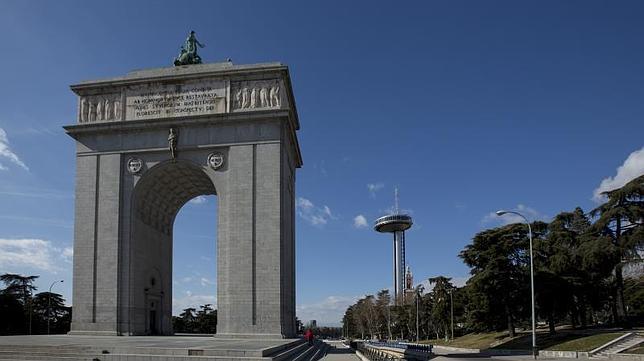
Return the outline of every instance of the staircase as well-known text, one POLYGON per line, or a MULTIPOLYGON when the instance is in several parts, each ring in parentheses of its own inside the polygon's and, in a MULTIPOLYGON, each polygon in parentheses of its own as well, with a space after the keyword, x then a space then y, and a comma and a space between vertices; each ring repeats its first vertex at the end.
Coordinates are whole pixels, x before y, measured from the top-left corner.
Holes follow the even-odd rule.
POLYGON ((608 358, 608 354, 615 354, 628 349, 641 343, 644 342, 644 338, 636 333, 631 332, 624 335, 600 347, 589 352, 591 358, 602 359, 608 358))
POLYGON ((266 355, 259 351, 241 351, 209 349, 205 350, 167 349, 160 348, 156 349, 140 349, 128 348, 112 350, 112 352, 101 350, 91 346, 56 346, 18 345, 14 346, 6 345, 0 345, 0 360, 25 361, 194 361, 316 361, 324 357, 329 347, 323 342, 317 340, 311 345, 301 340, 288 344, 286 347, 268 351, 266 355))

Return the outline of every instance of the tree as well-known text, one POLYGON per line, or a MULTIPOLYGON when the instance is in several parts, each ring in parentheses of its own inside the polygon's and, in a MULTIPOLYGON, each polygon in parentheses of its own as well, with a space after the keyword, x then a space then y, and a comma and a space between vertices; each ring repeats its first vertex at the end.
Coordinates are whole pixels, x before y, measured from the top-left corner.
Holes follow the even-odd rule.
POLYGON ((217 310, 212 309, 211 304, 205 304, 207 305, 202 305, 196 315, 195 320, 196 331, 199 333, 216 333, 217 319, 217 310))
POLYGON ((179 332, 195 332, 196 326, 196 308, 185 308, 179 316, 180 321, 180 325, 184 327, 178 328, 174 331, 179 332))
POLYGON ((593 277, 583 268, 583 243, 590 227, 590 222, 581 208, 577 207, 573 212, 563 212, 557 215, 548 226, 547 236, 535 242, 535 276, 536 298, 538 313, 548 320, 550 333, 555 333, 555 322, 569 313, 574 328, 578 319, 584 328, 587 320, 586 311, 588 304, 587 289, 593 277))
POLYGON ((375 308, 375 301, 373 295, 368 295, 358 301, 354 310, 354 318, 362 338, 364 338, 367 333, 370 338, 374 338, 377 315, 375 308))
POLYGON ((24 276, 16 274, 10 274, 6 274, 0 275, 0 281, 4 282, 6 287, 2 293, 15 295, 19 299, 20 299, 23 305, 28 305, 31 298, 32 292, 36 290, 36 287, 32 283, 40 276, 24 276))
POLYGON ((621 188, 601 193, 607 198, 606 202, 590 212, 593 217, 598 217, 593 226, 597 235, 618 249, 622 260, 614 266, 615 281, 613 310, 615 322, 625 322, 626 310, 624 299, 624 281, 622 271, 623 263, 633 259, 640 258, 639 253, 644 247, 644 174, 629 182, 621 188))
POLYGON ((47 333, 47 322, 49 319, 50 333, 65 333, 69 331, 71 316, 71 308, 65 306, 65 301, 62 295, 56 293, 42 292, 35 295, 33 299, 33 312, 36 319, 36 333, 47 333))
POLYGON ((0 321, 0 335, 9 335, 26 333, 27 330, 25 326, 28 320, 25 315, 25 309, 20 301, 13 295, 2 292, 0 295, 0 321))
POLYGON ((443 276, 436 276, 438 277, 429 278, 430 285, 433 283, 434 287, 430 294, 433 301, 434 306, 431 311, 431 317, 434 329, 438 340, 442 334, 446 339, 450 328, 451 314, 450 293, 454 286, 450 283, 451 279, 443 276))
MULTIPOLYGON (((482 330, 501 329, 504 319, 510 336, 515 336, 515 325, 517 321, 529 314, 529 283, 529 261, 527 229, 524 224, 511 224, 506 226, 483 231, 478 233, 474 236, 472 244, 468 245, 459 255, 471 269, 472 278, 467 282, 470 287, 469 299, 473 308, 468 321, 471 327, 476 330, 482 330)), ((541 222, 533 222, 532 227, 534 240, 542 237, 545 232, 546 224, 541 222)))
POLYGON ((354 304, 347 308, 343 317, 342 322, 345 336, 348 338, 355 338, 359 337, 358 329, 358 325, 356 321, 357 317, 355 314, 356 305, 354 304))
POLYGON ((24 276, 16 274, 10 274, 6 274, 0 275, 0 281, 4 282, 6 286, 2 293, 12 295, 21 301, 24 310, 27 314, 26 318, 28 333, 32 334, 32 303, 31 305, 32 297, 32 292, 36 290, 36 287, 32 283, 40 276, 24 276))
POLYGON ((375 302, 375 306, 377 314, 377 322, 376 329, 377 327, 378 338, 384 338, 383 335, 388 335, 388 339, 392 339, 391 322, 391 308, 390 310, 391 297, 388 289, 384 289, 377 293, 375 302))

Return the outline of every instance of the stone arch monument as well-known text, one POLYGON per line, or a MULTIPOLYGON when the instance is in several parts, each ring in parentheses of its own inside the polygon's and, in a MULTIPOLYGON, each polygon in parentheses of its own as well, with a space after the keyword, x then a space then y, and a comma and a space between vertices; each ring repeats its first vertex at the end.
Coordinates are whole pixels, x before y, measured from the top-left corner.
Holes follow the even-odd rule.
POLYGON ((68 134, 76 140, 76 173, 72 334, 125 335, 172 334, 172 244, 174 219, 180 208, 189 200, 200 195, 218 196, 217 280, 218 337, 292 338, 295 334, 295 264, 294 201, 295 171, 302 163, 296 132, 299 124, 288 68, 281 64, 235 65, 225 62, 136 71, 119 78, 84 82, 70 87, 79 97, 78 124, 64 127, 68 134))

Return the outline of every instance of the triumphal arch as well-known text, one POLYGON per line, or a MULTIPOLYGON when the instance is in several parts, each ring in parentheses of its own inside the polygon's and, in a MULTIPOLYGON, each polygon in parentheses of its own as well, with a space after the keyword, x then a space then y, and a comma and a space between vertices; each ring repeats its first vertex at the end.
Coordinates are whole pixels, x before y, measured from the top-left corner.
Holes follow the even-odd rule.
POLYGON ((217 285, 218 337, 291 338, 295 333, 295 269, 294 198, 295 172, 302 164, 296 132, 299 124, 288 68, 280 63, 241 65, 224 62, 135 71, 118 78, 83 82, 70 87, 78 97, 78 124, 66 126, 65 131, 76 140, 76 171, 72 334, 124 335, 171 334, 173 222, 178 211, 189 200, 200 195, 217 195, 217 285))

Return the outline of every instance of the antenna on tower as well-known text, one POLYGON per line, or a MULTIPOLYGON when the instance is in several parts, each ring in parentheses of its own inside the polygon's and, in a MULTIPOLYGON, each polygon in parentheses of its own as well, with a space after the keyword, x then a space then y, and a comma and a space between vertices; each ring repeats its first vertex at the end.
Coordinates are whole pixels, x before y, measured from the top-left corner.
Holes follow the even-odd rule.
POLYGON ((394 200, 395 201, 394 208, 394 212, 397 216, 399 213, 399 201, 398 188, 396 185, 395 189, 394 200))

